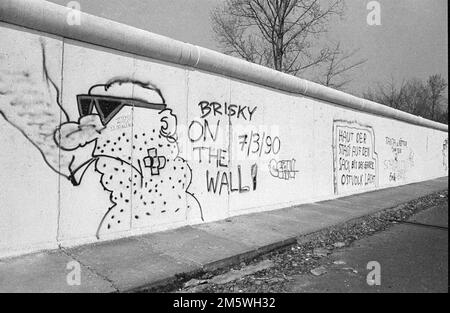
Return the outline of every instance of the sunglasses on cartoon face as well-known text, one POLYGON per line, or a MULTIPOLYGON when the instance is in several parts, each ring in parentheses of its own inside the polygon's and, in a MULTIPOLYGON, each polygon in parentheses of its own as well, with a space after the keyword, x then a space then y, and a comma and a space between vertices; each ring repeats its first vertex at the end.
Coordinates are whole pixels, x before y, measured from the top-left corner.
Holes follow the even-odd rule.
POLYGON ((144 101, 136 99, 116 97, 112 96, 102 96, 82 94, 83 95, 77 95, 78 110, 81 117, 92 114, 94 106, 98 114, 103 125, 105 127, 124 106, 129 106, 145 108, 158 110, 162 110, 166 108, 166 104, 158 103, 151 103, 144 101))

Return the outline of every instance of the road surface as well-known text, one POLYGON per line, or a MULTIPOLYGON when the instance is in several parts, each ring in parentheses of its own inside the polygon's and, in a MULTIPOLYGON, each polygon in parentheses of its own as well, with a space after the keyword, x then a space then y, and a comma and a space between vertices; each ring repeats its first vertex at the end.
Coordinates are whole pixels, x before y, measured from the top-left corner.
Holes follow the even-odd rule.
MULTIPOLYGON (((305 274, 295 276, 285 288, 290 292, 448 292, 448 202, 423 211, 409 219, 407 223, 397 224, 385 231, 354 242, 350 247, 338 250, 330 255, 324 267, 327 272, 320 276, 305 274), (367 269, 367 265, 371 260, 380 263, 380 285, 369 286, 367 282, 367 276, 371 271, 367 269)), ((370 275, 369 280, 374 280, 374 276, 370 275)))

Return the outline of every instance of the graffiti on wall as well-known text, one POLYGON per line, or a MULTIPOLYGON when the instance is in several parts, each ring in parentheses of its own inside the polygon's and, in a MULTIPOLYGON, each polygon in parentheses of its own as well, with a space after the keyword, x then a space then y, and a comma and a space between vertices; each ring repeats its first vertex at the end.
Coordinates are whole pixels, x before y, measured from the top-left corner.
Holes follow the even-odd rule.
POLYGON ((374 149, 375 145, 375 136, 372 127, 363 125, 356 122, 352 122, 341 120, 335 120, 333 124, 333 146, 334 190, 335 194, 349 193, 367 189, 376 188, 378 185, 378 156, 374 149))
POLYGON ((448 138, 446 138, 443 143, 442 148, 443 168, 444 166, 445 171, 448 171, 448 138))
POLYGON ((285 180, 289 180, 294 179, 296 178, 296 174, 299 170, 296 170, 296 161, 295 159, 287 160, 282 160, 278 161, 274 159, 272 159, 269 164, 269 166, 270 174, 274 177, 285 180))
MULTIPOLYGON (((190 163, 180 156, 184 148, 179 146, 177 115, 170 107, 160 89, 148 81, 130 79, 126 76, 93 82, 67 102, 74 102, 74 109, 63 106, 61 91, 57 81, 61 79, 48 70, 49 55, 43 38, 40 42, 41 65, 29 71, 15 71, 10 67, 0 67, 0 114, 4 120, 17 129, 40 154, 50 169, 68 181, 72 186, 84 191, 92 188, 86 181, 87 174, 94 173, 98 178, 98 184, 110 204, 101 212, 96 229, 92 232, 98 238, 107 234, 148 227, 163 221, 174 222, 183 220, 204 221, 202 206, 196 195, 190 191, 193 179, 190 163)), ((280 137, 259 129, 247 128, 254 120, 259 108, 255 105, 230 104, 203 100, 198 103, 199 118, 188 124, 187 133, 194 157, 189 162, 197 162, 206 170, 197 172, 197 178, 202 180, 206 192, 217 195, 236 193, 240 194, 258 191, 260 177, 266 172, 273 177, 284 180, 294 180, 297 172, 295 159, 277 160, 282 146, 280 137), (236 132, 230 136, 231 122, 238 121, 246 125, 242 128, 236 127, 236 132), (240 156, 229 161, 232 149, 240 156), (267 157, 267 163, 262 168, 259 163, 263 157, 267 157), (225 134, 226 140, 218 138, 221 132, 225 134), (237 147, 230 147, 231 140, 237 147)))
MULTIPOLYGON (((221 103, 214 101, 208 101, 202 100, 197 104, 200 111, 200 117, 191 121, 188 128, 188 134, 194 159, 201 165, 206 164, 204 175, 206 183, 206 192, 218 195, 236 193, 244 193, 257 190, 258 165, 255 163, 248 166, 239 163, 232 165, 229 158, 230 149, 227 132, 232 118, 238 120, 251 122, 257 109, 257 106, 252 107, 244 105, 221 103)), ((248 153, 257 153, 253 150, 249 149, 248 153)))
POLYGON ((96 234, 98 239, 102 234, 150 226, 163 216, 178 216, 180 220, 189 217, 203 219, 201 204, 189 190, 192 178, 192 171, 187 162, 179 156, 177 137, 177 116, 168 106, 160 90, 150 83, 124 78, 114 78, 107 82, 93 85, 86 93, 77 95, 77 99, 79 117, 77 121, 71 120, 60 102, 60 91, 47 72, 45 46, 42 42, 42 74, 22 72, 1 72, 2 77, 8 76, 9 80, 2 79, 0 87, 0 115, 23 134, 33 146, 39 150, 45 162, 52 170, 65 177, 75 186, 80 185, 88 169, 94 169, 99 175, 99 182, 109 197, 111 204, 99 222, 96 234))
POLYGON ((257 131, 250 131, 249 133, 245 133, 238 136, 238 142, 240 147, 240 151, 246 154, 248 157, 253 156, 257 156, 259 157, 269 155, 276 155, 280 152, 281 146, 281 142, 278 136, 273 136, 268 135, 264 132, 261 133, 257 131))
POLYGON ((408 146, 408 142, 401 138, 385 137, 385 143, 389 148, 393 155, 389 158, 384 160, 384 168, 388 176, 388 181, 392 182, 407 181, 408 172, 414 167, 414 151, 408 146))
POLYGON ((222 104, 214 101, 210 102, 206 101, 199 101, 198 105, 201 111, 201 118, 204 119, 208 118, 208 116, 218 117, 222 116, 235 117, 236 119, 240 119, 248 121, 252 121, 252 118, 257 108, 256 106, 252 107, 245 105, 230 104, 226 103, 226 102, 222 104))
POLYGON ((271 176, 284 180, 293 180, 296 176, 295 159, 285 160, 277 160, 282 145, 278 132, 261 124, 254 128, 255 118, 258 113, 258 107, 249 105, 221 103, 214 101, 200 100, 197 105, 200 115, 189 123, 188 132, 189 141, 191 145, 188 149, 193 154, 193 158, 203 168, 198 171, 204 171, 205 189, 207 193, 219 195, 235 193, 239 194, 257 191, 259 163, 267 160, 268 166, 263 166, 271 176), (234 159, 229 160, 232 154, 234 159))
POLYGON ((59 166, 66 168, 71 160, 64 155, 59 155, 58 148, 53 139, 54 131, 59 125, 61 121, 67 121, 69 118, 67 113, 62 106, 60 102, 60 93, 55 80, 50 77, 47 70, 47 56, 45 52, 45 46, 43 41, 40 42, 41 54, 41 58, 40 71, 29 70, 14 70, 8 67, 8 62, 0 61, 0 114, 2 118, 19 131, 40 153, 44 161, 52 171, 59 173, 67 178, 70 176, 67 172, 60 172, 59 166))

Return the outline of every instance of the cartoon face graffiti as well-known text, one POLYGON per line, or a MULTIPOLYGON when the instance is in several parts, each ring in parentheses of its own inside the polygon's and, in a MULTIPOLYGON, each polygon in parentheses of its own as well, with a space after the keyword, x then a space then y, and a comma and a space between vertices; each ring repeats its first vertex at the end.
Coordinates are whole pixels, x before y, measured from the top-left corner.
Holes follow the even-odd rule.
POLYGON ((86 93, 77 96, 79 119, 75 121, 71 120, 62 102, 56 63, 47 52, 48 41, 42 37, 26 55, 19 51, 13 58, 21 61, 16 63, 0 62, 0 118, 5 120, 20 132, 40 153, 46 165, 54 172, 69 180, 76 186, 82 183, 84 174, 88 171, 94 170, 99 173, 100 182, 112 203, 99 223, 96 235, 150 226, 154 224, 181 222, 188 219, 194 222, 202 220, 202 212, 198 201, 188 190, 191 180, 191 170, 185 160, 178 156, 177 135, 177 117, 168 106, 160 91, 150 84, 126 79, 118 79, 102 84, 92 86, 86 93))
POLYGON ((108 209, 100 223, 97 232, 97 237, 106 233, 146 227, 159 223, 181 221, 187 219, 203 219, 200 204, 188 190, 191 179, 191 170, 185 160, 178 156, 179 151, 176 136, 177 118, 167 106, 163 97, 159 90, 151 85, 129 80, 115 80, 104 85, 94 85, 87 94, 77 96, 80 118, 78 122, 68 122, 63 124, 56 130, 54 138, 58 146, 65 151, 73 153, 72 161, 69 166, 70 178, 74 185, 80 184, 87 169, 94 165, 97 172, 101 174, 100 183, 110 194, 110 200, 113 205, 108 209), (85 151, 89 147, 92 153, 87 156, 85 151))

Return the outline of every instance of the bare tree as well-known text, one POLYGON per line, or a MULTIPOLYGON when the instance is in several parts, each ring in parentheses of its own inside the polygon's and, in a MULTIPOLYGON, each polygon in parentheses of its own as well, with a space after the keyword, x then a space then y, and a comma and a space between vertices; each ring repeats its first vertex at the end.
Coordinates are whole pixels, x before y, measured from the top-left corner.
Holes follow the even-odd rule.
POLYGON ((367 92, 363 93, 363 97, 369 100, 373 101, 392 107, 396 109, 402 109, 403 104, 405 97, 404 98, 405 88, 405 84, 404 80, 398 89, 393 77, 391 77, 391 80, 386 84, 377 83, 377 89, 374 90, 369 88, 367 92))
POLYGON ((439 75, 431 75, 426 82, 416 79, 411 79, 407 81, 403 81, 398 88, 393 78, 386 84, 379 84, 375 90, 371 89, 363 93, 363 97, 367 99, 426 118, 434 120, 443 123, 448 124, 448 101, 443 94, 447 86, 446 81, 439 75))
POLYGON ((346 51, 341 49, 341 44, 339 41, 331 52, 329 58, 325 62, 325 69, 324 73, 321 78, 318 79, 318 82, 326 86, 337 89, 341 89, 347 84, 352 80, 345 77, 345 74, 354 69, 355 69, 365 63, 368 59, 361 59, 357 61, 352 60, 358 52, 358 48, 352 51, 346 51))
POLYGON ((437 121, 446 124, 448 124, 448 99, 445 99, 445 104, 441 106, 441 109, 439 110, 438 111, 437 117, 434 119, 437 121))
POLYGON ((324 0, 226 0, 224 4, 212 11, 211 17, 214 31, 217 39, 226 54, 237 56, 251 62, 267 66, 286 73, 297 75, 307 70, 323 64, 331 59, 333 60, 329 77, 325 79, 331 87, 337 76, 358 66, 346 63, 354 54, 342 54, 339 44, 337 51, 326 47, 319 48, 314 45, 320 35, 327 31, 329 20, 334 16, 342 16, 344 8, 344 0, 329 0, 325 6, 324 0))
POLYGON ((421 81, 417 79, 411 79, 404 84, 401 97, 401 103, 398 108, 407 112, 420 116, 430 118, 428 113, 429 101, 429 91, 426 85, 421 81))
POLYGON ((441 75, 434 75, 430 76, 427 82, 430 95, 430 103, 431 117, 433 120, 436 116, 436 109, 439 107, 441 98, 443 97, 443 93, 446 89, 447 85, 446 81, 443 79, 441 75))

